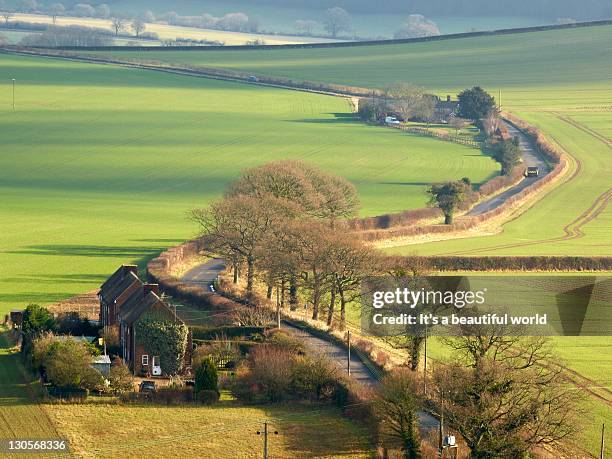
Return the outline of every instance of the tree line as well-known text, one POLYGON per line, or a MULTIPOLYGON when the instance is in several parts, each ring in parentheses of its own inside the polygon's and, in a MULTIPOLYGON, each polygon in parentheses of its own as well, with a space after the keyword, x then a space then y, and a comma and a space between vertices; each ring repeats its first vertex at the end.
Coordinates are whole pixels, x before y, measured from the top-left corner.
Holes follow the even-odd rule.
POLYGON ((383 13, 404 14, 420 13, 429 16, 448 17, 456 16, 463 17, 470 16, 483 17, 508 16, 513 17, 520 16, 555 19, 562 17, 571 17, 579 19, 604 19, 612 16, 612 7, 608 0, 592 0, 577 2, 573 0, 557 0, 553 2, 546 0, 498 0, 493 2, 488 0, 384 0, 375 4, 367 0, 314 0, 305 4, 300 0, 259 0, 257 4, 279 5, 285 7, 291 7, 308 8, 314 10, 322 10, 336 6, 348 9, 358 14, 379 14, 383 13))

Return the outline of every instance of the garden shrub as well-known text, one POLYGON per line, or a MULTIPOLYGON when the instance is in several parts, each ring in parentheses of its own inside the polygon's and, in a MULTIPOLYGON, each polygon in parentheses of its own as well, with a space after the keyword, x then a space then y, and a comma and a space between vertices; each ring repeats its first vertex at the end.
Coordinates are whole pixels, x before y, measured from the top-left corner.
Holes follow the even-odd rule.
POLYGON ((119 358, 115 358, 111 367, 108 378, 110 382, 110 389, 117 394, 121 394, 134 391, 134 377, 126 364, 119 358))
POLYGON ((333 397, 338 377, 338 369, 327 359, 322 357, 315 359, 304 357, 295 358, 294 364, 292 369, 291 384, 292 393, 299 398, 310 399, 316 401, 329 400, 333 397))
POLYGON ((202 392, 207 391, 213 391, 218 393, 218 376, 216 366, 212 359, 209 357, 202 360, 195 368, 195 392, 198 398, 200 398, 202 392))

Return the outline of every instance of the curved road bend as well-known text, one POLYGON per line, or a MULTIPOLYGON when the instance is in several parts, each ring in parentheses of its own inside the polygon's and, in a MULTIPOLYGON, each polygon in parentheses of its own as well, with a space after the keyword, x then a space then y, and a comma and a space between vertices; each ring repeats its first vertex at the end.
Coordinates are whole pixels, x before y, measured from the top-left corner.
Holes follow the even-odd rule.
MULTIPOLYGON (((342 371, 346 371, 348 354, 346 349, 339 345, 313 335, 283 320, 281 325, 303 341, 313 355, 324 355, 337 365, 342 371)), ((210 291, 214 291, 213 283, 225 268, 226 264, 224 260, 219 258, 214 258, 187 271, 181 279, 182 282, 203 287, 210 291)), ((368 387, 376 387, 379 383, 378 379, 359 357, 354 352, 351 356, 351 378, 368 387)), ((426 431, 438 428, 438 422, 436 418, 427 413, 419 413, 421 430, 426 431)))
POLYGON ((526 177, 518 183, 507 190, 497 195, 474 206, 466 215, 471 216, 476 216, 497 208, 507 200, 535 182, 541 179, 550 172, 550 168, 547 162, 543 158, 538 149, 527 135, 526 135, 512 124, 508 122, 503 122, 512 136, 519 138, 519 146, 521 153, 523 164, 528 167, 539 167, 539 175, 536 177, 526 177))

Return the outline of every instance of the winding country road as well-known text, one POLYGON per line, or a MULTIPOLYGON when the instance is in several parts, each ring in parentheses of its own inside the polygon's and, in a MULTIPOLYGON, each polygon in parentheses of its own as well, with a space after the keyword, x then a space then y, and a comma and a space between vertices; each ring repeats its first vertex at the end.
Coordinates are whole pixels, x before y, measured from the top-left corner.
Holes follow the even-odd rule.
MULTIPOLYGON (((281 326, 302 340, 311 354, 318 356, 324 355, 343 371, 347 371, 348 352, 344 347, 316 336, 294 325, 284 319, 281 326)), ((218 258, 214 258, 189 270, 182 276, 181 281, 185 283, 198 286, 214 292, 214 283, 226 266, 225 260, 218 258)), ((358 355, 352 352, 350 364, 351 370, 350 378, 368 387, 376 387, 379 383, 379 378, 361 359, 358 355)), ((419 412, 419 428, 424 432, 438 428, 438 420, 428 413, 419 412)))
POLYGON ((505 121, 504 123, 512 137, 519 137, 519 146, 523 162, 526 167, 539 167, 539 175, 535 177, 526 177, 518 183, 501 193, 474 206, 466 215, 471 216, 476 216, 497 208, 507 200, 535 182, 541 179, 550 172, 550 168, 548 164, 544 159, 538 149, 530 139, 520 130, 509 122, 505 121))

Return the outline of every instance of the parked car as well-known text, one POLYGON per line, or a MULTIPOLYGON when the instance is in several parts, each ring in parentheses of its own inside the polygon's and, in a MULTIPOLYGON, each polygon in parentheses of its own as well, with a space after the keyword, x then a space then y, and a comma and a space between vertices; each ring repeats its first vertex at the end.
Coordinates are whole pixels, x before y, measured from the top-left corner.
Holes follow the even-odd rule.
POLYGON ((525 177, 537 177, 539 174, 539 168, 537 167, 528 167, 526 171, 525 172, 525 177))
POLYGON ((155 381, 145 380, 140 383, 139 388, 139 392, 144 393, 152 393, 156 392, 156 385, 155 381))
POLYGON ((385 119, 385 123, 391 125, 399 125, 400 123, 400 121, 395 117, 391 116, 387 116, 385 119))

